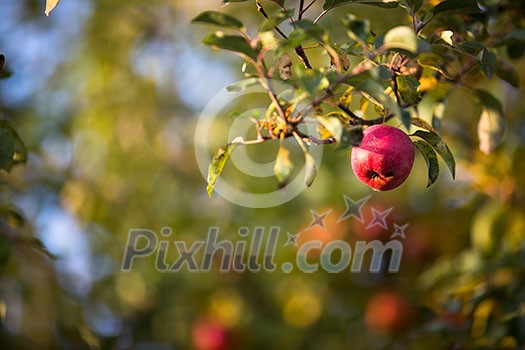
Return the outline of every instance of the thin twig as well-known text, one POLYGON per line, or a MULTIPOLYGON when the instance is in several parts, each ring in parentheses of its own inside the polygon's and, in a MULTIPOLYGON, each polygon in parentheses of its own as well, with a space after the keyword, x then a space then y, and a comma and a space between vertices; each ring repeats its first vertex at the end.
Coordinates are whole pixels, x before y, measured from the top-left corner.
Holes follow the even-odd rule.
POLYGON ((328 8, 330 9, 323 10, 317 17, 313 22, 313 24, 316 24, 327 12, 328 14, 328 11, 332 8, 328 8))
POLYGON ((299 19, 301 19, 303 14, 318 0, 312 0, 303 10, 299 12, 299 19))
POLYGON ((302 19, 304 4, 304 0, 300 0, 299 7, 298 20, 301 20, 302 19))

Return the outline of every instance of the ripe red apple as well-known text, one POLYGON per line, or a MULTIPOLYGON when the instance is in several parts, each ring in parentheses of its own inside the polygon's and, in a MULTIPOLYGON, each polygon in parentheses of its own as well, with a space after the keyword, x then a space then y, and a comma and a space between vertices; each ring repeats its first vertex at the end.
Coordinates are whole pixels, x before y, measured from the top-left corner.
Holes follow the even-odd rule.
POLYGON ((364 130, 363 134, 363 138, 360 146, 353 147, 351 157, 351 162, 353 171, 360 181, 377 191, 386 191, 391 190, 401 185, 409 175, 413 165, 415 152, 413 144, 408 135, 399 129, 391 126, 383 125, 374 125, 364 130))

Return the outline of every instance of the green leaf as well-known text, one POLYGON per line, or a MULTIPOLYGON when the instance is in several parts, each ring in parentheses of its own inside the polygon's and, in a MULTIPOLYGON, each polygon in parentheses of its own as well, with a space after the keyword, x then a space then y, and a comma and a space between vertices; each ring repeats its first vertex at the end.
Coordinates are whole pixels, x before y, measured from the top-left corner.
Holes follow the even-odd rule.
POLYGON ((280 41, 279 48, 276 52, 276 55, 279 56, 283 54, 290 49, 294 49, 300 45, 305 41, 309 40, 313 40, 319 42, 328 42, 328 37, 325 28, 318 24, 313 24, 313 22, 309 20, 301 20, 295 22, 295 30, 289 34, 287 39, 280 41))
POLYGON ((411 124, 417 127, 424 129, 433 133, 437 133, 435 129, 426 121, 425 120, 418 117, 415 117, 411 119, 411 124))
POLYGON ((411 106, 417 105, 422 99, 421 94, 419 91, 419 87, 420 83, 418 79, 413 75, 396 75, 396 81, 399 93, 403 101, 407 104, 411 106))
POLYGON ((270 16, 270 17, 263 21, 259 29, 260 32, 268 31, 272 30, 284 21, 290 17, 292 17, 294 12, 293 10, 287 10, 286 12, 282 11, 276 13, 270 16))
POLYGON ((202 41, 203 44, 213 47, 226 50, 232 51, 245 57, 256 60, 258 55, 258 51, 251 47, 249 43, 243 37, 235 35, 225 35, 223 32, 219 31, 218 32, 212 33, 206 36, 202 41))
POLYGON ((5 169, 6 171, 10 171, 13 165, 26 162, 27 158, 27 150, 22 140, 14 128, 5 120, 0 120, 0 169, 5 169))
POLYGON ((320 91, 328 87, 329 85, 329 81, 324 74, 320 70, 314 69, 297 69, 297 81, 298 87, 308 93, 309 95, 314 96, 320 91))
MULTIPOLYGON (((379 106, 383 108, 388 110, 395 115, 400 115, 400 110, 399 105, 388 95, 384 92, 384 88, 383 84, 378 81, 372 76, 370 72, 365 72, 353 76, 345 80, 345 83, 355 87, 355 88, 363 93, 370 101, 379 106)), ((377 79, 381 79, 378 76, 377 79)))
POLYGON ((516 29, 507 35, 502 39, 495 44, 495 46, 512 45, 525 43, 525 29, 516 29))
POLYGON ((4 55, 2 54, 0 54, 0 79, 4 79, 9 77, 11 76, 11 72, 6 68, 5 63, 6 59, 4 55))
POLYGON ((482 51, 482 57, 480 61, 480 68, 487 78, 492 78, 497 69, 498 62, 497 57, 497 55, 493 52, 486 49, 482 51))
POLYGON ((416 53, 418 49, 418 42, 417 37, 413 29, 407 26, 399 26, 391 29, 385 34, 384 41, 384 46, 388 49, 400 49, 412 53, 416 53))
POLYGON ((4 128, 0 128, 0 169, 3 169, 7 171, 10 171, 13 164, 13 159, 15 151, 15 147, 10 132, 4 128))
POLYGON ((291 175, 294 168, 293 164, 290 160, 289 151, 281 145, 277 154, 277 155, 274 167, 274 172, 279 183, 280 188, 284 187, 288 182, 289 178, 291 175))
POLYGON ((505 81, 514 87, 519 88, 520 83, 519 82, 518 74, 514 67, 510 64, 506 62, 500 60, 498 63, 496 70, 496 75, 501 79, 505 81))
POLYGON ((416 130, 418 131, 411 135, 419 137, 427 142, 434 148, 444 161, 451 172, 453 180, 455 177, 455 160, 453 155, 449 148, 446 144, 437 133, 429 132, 420 130, 416 130))
POLYGON ((192 23, 201 23, 215 25, 226 28, 242 29, 244 26, 241 21, 231 15, 215 11, 206 11, 201 13, 194 18, 193 17, 192 23))
POLYGON ((261 82, 260 78, 258 78, 252 77, 254 78, 250 78, 242 80, 226 86, 226 90, 229 92, 239 92, 243 91, 252 86, 259 85, 261 82))
POLYGON ((401 4, 405 6, 410 14, 416 13, 421 7, 423 3, 423 0, 401 0, 401 4))
POLYGON ((401 121, 403 125, 406 129, 408 131, 410 130, 411 120, 411 115, 409 111, 405 109, 400 109, 400 113, 399 113, 398 117, 401 121))
POLYGON ((49 16, 50 12, 57 6, 60 0, 46 0, 45 15, 48 16, 49 16))
POLYGON ((365 19, 358 19, 354 14, 348 14, 343 22, 347 30, 347 34, 350 39, 363 42, 367 39, 370 34, 370 22, 365 19))
POLYGON ((475 41, 466 41, 455 44, 455 47, 460 50, 463 54, 469 55, 475 58, 479 61, 481 61, 483 57, 483 53, 487 50, 485 46, 479 42, 475 41))
POLYGON ((317 121, 339 142, 340 142, 342 136, 343 130, 343 126, 341 122, 338 118, 334 117, 317 117, 317 121))
POLYGON ((26 245, 35 249, 49 258, 55 261, 58 257, 53 254, 47 250, 47 249, 41 240, 33 236, 25 235, 20 235, 16 237, 15 242, 18 243, 26 245))
POLYGON ((359 146, 363 138, 363 131, 362 127, 353 127, 349 128, 344 128, 342 133, 340 142, 337 143, 337 149, 346 149, 352 146, 359 146))
POLYGON ((323 7, 324 10, 328 10, 341 5, 349 4, 353 3, 369 5, 376 6, 384 8, 396 8, 399 4, 399 0, 325 0, 323 7))
POLYGON ((428 68, 438 72, 447 78, 452 79, 445 70, 445 63, 442 57, 434 53, 430 52, 426 52, 418 54, 417 61, 420 66, 428 68))
POLYGON ((490 93, 484 90, 474 90, 482 105, 482 111, 477 129, 479 142, 479 149, 486 154, 490 154, 502 141, 505 133, 506 125, 502 107, 499 101, 490 93))
POLYGON ((309 187, 310 187, 314 180, 317 174, 317 167, 313 158, 309 153, 305 153, 305 161, 306 159, 305 166, 305 184, 309 187))
POLYGON ((436 153, 432 147, 427 143, 417 139, 414 143, 415 147, 420 151, 424 158, 426 162, 428 170, 428 179, 427 188, 434 184, 438 178, 439 174, 439 164, 436 153))
POLYGON ((220 147, 215 153, 208 168, 207 185, 206 189, 209 197, 211 197, 213 190, 220 175, 224 167, 232 152, 236 145, 240 143, 235 140, 231 143, 230 143, 223 147, 220 147))
POLYGON ((466 14, 479 13, 482 11, 476 1, 472 0, 446 0, 436 5, 433 9, 433 15, 442 14, 466 14))

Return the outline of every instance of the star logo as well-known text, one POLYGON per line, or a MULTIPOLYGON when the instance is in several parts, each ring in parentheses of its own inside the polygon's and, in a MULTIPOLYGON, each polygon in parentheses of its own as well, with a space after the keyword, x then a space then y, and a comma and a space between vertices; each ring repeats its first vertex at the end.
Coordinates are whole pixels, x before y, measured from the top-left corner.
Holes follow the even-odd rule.
POLYGON ((313 220, 307 228, 307 230, 313 227, 318 226, 319 226, 324 229, 325 227, 324 219, 326 218, 331 211, 332 210, 329 210, 326 212, 320 215, 318 214, 313 210, 311 210, 311 214, 313 218, 313 220))
POLYGON ((296 241, 299 235, 300 234, 293 235, 289 232, 287 232, 287 241, 284 245, 284 247, 289 246, 287 245, 292 245, 297 247, 297 243, 296 241))
POLYGON ((401 238, 406 239, 405 232, 406 228, 410 225, 408 224, 406 224, 402 226, 400 226, 394 223, 394 232, 390 237, 390 239, 392 239, 398 236, 403 237, 401 238))
POLYGON ((384 211, 379 211, 374 208, 372 208, 373 219, 372 220, 365 229, 368 229, 374 226, 378 225, 385 229, 389 228, 388 227, 388 224, 386 222, 386 218, 393 209, 393 207, 390 208, 384 211))
POLYGON ((340 222, 350 217, 354 217, 361 222, 363 222, 362 208, 371 196, 369 195, 356 202, 351 199, 345 195, 343 195, 346 206, 346 210, 337 221, 340 222))

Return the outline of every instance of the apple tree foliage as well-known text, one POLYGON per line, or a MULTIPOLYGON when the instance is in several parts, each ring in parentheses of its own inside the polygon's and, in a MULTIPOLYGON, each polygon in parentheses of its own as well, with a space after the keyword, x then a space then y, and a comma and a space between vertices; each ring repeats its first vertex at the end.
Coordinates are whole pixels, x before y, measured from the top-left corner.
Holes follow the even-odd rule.
MULTIPOLYGON (((24 217, 18 208, 8 201, 4 199, 0 201, 0 232, 4 233, 0 237, 0 267, 4 265, 11 253, 11 247, 14 245, 23 245, 33 247, 47 255, 52 257, 40 240, 33 236, 25 233, 26 222, 24 217)), ((27 160, 28 153, 25 145, 19 134, 11 122, 7 119, 8 115, 0 115, 0 172, 11 172, 14 166, 25 163, 27 160)), ((6 64, 6 57, 2 54, 0 57, 0 79, 6 79, 10 77, 11 73, 6 64)))
MULTIPOLYGON (((206 11, 194 18, 192 22, 216 26, 218 30, 207 35, 202 41, 205 45, 233 52, 244 60, 243 71, 246 79, 227 88, 238 92, 254 84, 263 87, 269 96, 269 105, 264 116, 252 119, 258 135, 254 140, 237 139, 216 151, 209 167, 207 192, 211 195, 215 184, 229 156, 235 147, 277 140, 282 143, 276 157, 275 174, 280 186, 286 184, 294 167, 282 142, 286 138, 294 138, 304 152, 306 164, 313 162, 304 144, 335 144, 339 150, 360 144, 364 127, 389 122, 406 129, 428 165, 428 187, 437 180, 439 172, 438 154, 455 178, 455 158, 440 134, 443 106, 452 90, 467 87, 483 106, 478 125, 479 149, 487 154, 497 147, 505 131, 505 120, 500 102, 488 91, 469 86, 469 76, 483 75, 487 80, 496 76, 516 87, 518 83, 517 76, 504 57, 516 58, 523 54, 524 32, 502 24, 498 2, 466 0, 427 1, 401 0, 314 0, 309 1, 271 0, 223 0, 224 5, 240 2, 252 2, 261 19, 258 29, 253 35, 239 18, 223 12, 206 11), (372 22, 352 15, 352 6, 366 5, 389 9, 405 9, 408 15, 406 23, 396 24, 387 32, 377 32, 372 22), (347 5, 348 11, 341 11, 339 29, 347 35, 344 40, 335 40, 339 33, 328 30, 322 22, 328 12, 347 5), (419 105, 425 96, 431 100, 433 115, 429 118, 422 118, 419 105), (312 64, 308 54, 315 50, 321 50, 325 56, 324 62, 317 67, 312 64), (283 93, 276 92, 273 85, 275 81, 285 82, 290 90, 283 93), (318 123, 316 136, 305 132, 304 123, 318 123), (323 3, 320 12, 313 11, 317 2, 323 3)), ((315 177, 318 165, 309 164, 305 182, 310 185, 315 177)))

